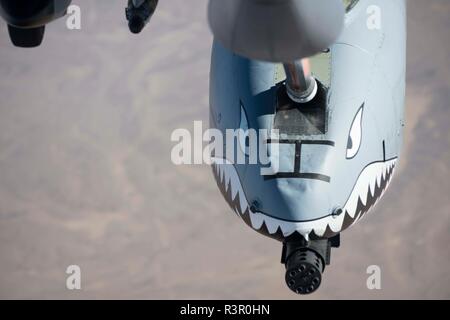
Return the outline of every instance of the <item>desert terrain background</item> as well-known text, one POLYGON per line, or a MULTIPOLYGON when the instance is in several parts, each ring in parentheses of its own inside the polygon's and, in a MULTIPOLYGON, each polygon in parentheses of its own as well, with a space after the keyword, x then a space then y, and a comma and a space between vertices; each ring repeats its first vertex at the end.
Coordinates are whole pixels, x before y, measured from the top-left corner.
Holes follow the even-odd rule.
POLYGON ((400 168, 383 200, 365 220, 342 235, 342 247, 332 252, 332 265, 327 267, 320 291, 308 297, 296 296, 284 284, 284 266, 280 264, 281 245, 252 231, 236 218, 222 199, 208 166, 175 166, 170 162, 171 134, 175 128, 193 129, 193 120, 208 121, 208 84, 211 37, 206 20, 206 0, 185 1, 181 0, 162 1, 151 23, 140 36, 129 34, 124 17, 125 0, 74 0, 82 9, 82 31, 69 31, 65 26, 65 19, 49 24, 43 46, 32 50, 18 50, 10 44, 5 23, 0 23, 0 298, 125 299, 349 299, 450 298, 450 0, 408 0, 408 59, 405 142, 400 168), (82 290, 66 290, 66 267, 73 264, 80 265, 82 272, 82 290), (368 290, 366 268, 374 263, 382 269, 382 290, 368 290))

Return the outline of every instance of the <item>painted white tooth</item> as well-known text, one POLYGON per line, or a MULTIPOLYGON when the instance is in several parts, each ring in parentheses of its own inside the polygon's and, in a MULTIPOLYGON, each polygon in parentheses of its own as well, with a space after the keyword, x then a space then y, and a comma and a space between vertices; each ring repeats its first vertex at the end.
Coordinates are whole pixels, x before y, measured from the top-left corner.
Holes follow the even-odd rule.
POLYGON ((259 230, 262 226, 263 221, 264 223, 264 219, 262 215, 257 213, 255 214, 250 214, 250 218, 251 224, 254 229, 259 230))
POLYGON ((342 222, 340 223, 340 216, 336 216, 338 217, 328 217, 327 220, 328 222, 319 226, 317 226, 314 228, 315 232, 320 232, 320 235, 323 235, 327 227, 327 226, 333 231, 340 229, 340 225, 342 222))
POLYGON ((381 185, 382 171, 383 171, 380 167, 377 171, 377 185, 379 186, 381 185))
POLYGON ((276 233, 277 229, 278 229, 279 225, 275 220, 276 219, 268 219, 265 221, 269 234, 273 234, 276 233))
POLYGON ((302 234, 306 241, 309 241, 309 233, 311 232, 306 232, 308 233, 302 233, 302 234))
POLYGON ((244 193, 235 169, 233 165, 225 159, 213 158, 213 162, 216 168, 219 181, 225 186, 225 191, 228 191, 229 184, 231 187, 231 191, 232 201, 235 201, 237 195, 239 194, 239 202, 240 208, 242 215, 246 211, 248 207, 248 203, 244 193))
POLYGON ((386 189, 388 188, 391 183, 392 182, 395 171, 395 165, 392 169, 390 178, 387 185, 386 189))
MULTIPOLYGON (((247 212, 248 204, 248 203, 244 193, 242 189, 240 189, 239 192, 239 198, 241 211, 243 214, 246 210, 247 212)), ((251 212, 250 213, 251 215, 251 212)))
POLYGON ((322 226, 318 227, 313 228, 314 232, 317 236, 322 237, 324 235, 326 228, 325 226, 325 228, 322 226))
POLYGON ((362 191, 360 195, 359 196, 363 205, 366 205, 367 201, 368 191, 368 187, 366 187, 364 191, 364 189, 360 190, 362 191))
POLYGON ((348 201, 346 205, 345 209, 353 219, 354 215, 355 216, 357 205, 358 196, 357 196, 356 192, 353 192, 348 201))
POLYGON ((359 178, 353 191, 346 205, 347 211, 352 218, 355 216, 358 202, 359 197, 364 205, 367 200, 367 194, 369 186, 372 181, 373 177, 376 176, 377 169, 376 166, 368 166, 363 172, 359 178))
POLYGON ((374 175, 370 178, 369 185, 369 189, 371 193, 371 195, 374 195, 375 193, 376 178, 376 175, 374 175))
POLYGON ((232 200, 234 201, 239 191, 240 186, 239 179, 233 175, 230 175, 231 185, 231 190, 232 200))
POLYGON ((345 212, 342 213, 342 214, 336 217, 331 217, 329 218, 330 222, 328 224, 330 228, 333 232, 338 232, 342 230, 342 227, 345 215, 345 212))
POLYGON ((229 185, 232 185, 230 184, 231 174, 231 169, 229 164, 227 164, 226 166, 225 164, 225 169, 224 171, 226 187, 227 189, 229 185))
MULTIPOLYGON (((263 223, 265 223, 269 234, 275 234, 279 227, 285 238, 296 232, 302 235, 308 242, 310 234, 313 230, 317 236, 323 236, 328 227, 334 232, 341 232, 346 212, 355 220, 352 225, 362 218, 356 210, 359 198, 363 204, 367 204, 368 191, 373 195, 377 186, 380 186, 382 179, 386 179, 389 172, 393 175, 395 167, 396 159, 385 163, 376 163, 367 167, 361 174, 356 184, 343 209, 344 213, 337 217, 329 217, 310 222, 298 222, 298 223, 283 221, 260 214, 251 211, 237 173, 233 165, 226 160, 222 160, 223 165, 215 161, 214 166, 216 170, 216 174, 221 183, 225 185, 226 192, 230 183, 232 199, 234 202, 239 194, 239 206, 234 210, 240 216, 248 210, 250 214, 250 222, 253 228, 257 230, 261 229, 263 223)), ((390 178, 383 193, 390 184, 392 176, 390 178)))
POLYGON ((282 221, 284 222, 280 222, 280 227, 284 236, 286 237, 289 236, 296 231, 297 227, 297 224, 293 223, 289 223, 282 221))
POLYGON ((392 177, 393 177, 396 170, 396 166, 394 162, 392 170, 392 177))
POLYGON ((226 167, 225 165, 221 165, 221 173, 220 171, 221 177, 221 182, 224 187, 224 190, 227 191, 227 185, 225 175, 226 167))
POLYGON ((377 183, 377 175, 379 171, 379 170, 378 166, 373 166, 373 167, 370 174, 369 182, 369 186, 371 190, 372 194, 372 196, 375 192, 376 187, 377 183))
POLYGON ((223 170, 224 171, 223 165, 219 164, 218 167, 218 174, 219 180, 223 185, 224 174, 223 170))
MULTIPOLYGON (((316 225, 317 225, 316 221, 312 223, 310 223, 308 222, 304 224, 300 223, 297 228, 297 232, 301 234, 308 242, 309 238, 309 235, 313 230, 316 225)), ((321 221, 318 223, 321 224, 321 221)))
POLYGON ((376 165, 372 165, 367 168, 366 168, 364 173, 365 175, 365 183, 366 181, 368 185, 374 176, 375 177, 378 171, 378 166, 376 165))
POLYGON ((224 172, 225 174, 225 181, 227 184, 227 186, 230 182, 231 176, 231 169, 229 164, 227 164, 226 163, 224 172))
POLYGON ((394 172, 394 170, 391 166, 391 174, 389 178, 390 179, 386 181, 386 183, 385 187, 382 192, 380 196, 380 198, 382 197, 388 188, 392 180, 394 172))
POLYGON ((382 175, 384 181, 386 178, 386 176, 388 168, 386 164, 384 164, 383 166, 382 175))

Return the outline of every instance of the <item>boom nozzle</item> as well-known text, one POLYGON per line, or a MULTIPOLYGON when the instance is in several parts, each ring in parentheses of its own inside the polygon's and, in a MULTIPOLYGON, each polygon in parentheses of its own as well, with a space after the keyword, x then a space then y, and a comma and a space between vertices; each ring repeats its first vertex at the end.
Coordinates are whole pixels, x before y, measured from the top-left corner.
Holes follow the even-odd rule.
POLYGON ((129 28, 132 33, 137 34, 141 32, 145 26, 145 20, 144 20, 140 17, 136 15, 136 16, 131 17, 129 21, 129 28))
POLYGON ((129 28, 132 33, 137 34, 141 32, 145 26, 150 20, 154 13, 159 0, 129 0, 128 5, 126 9, 126 16, 128 23, 129 28))

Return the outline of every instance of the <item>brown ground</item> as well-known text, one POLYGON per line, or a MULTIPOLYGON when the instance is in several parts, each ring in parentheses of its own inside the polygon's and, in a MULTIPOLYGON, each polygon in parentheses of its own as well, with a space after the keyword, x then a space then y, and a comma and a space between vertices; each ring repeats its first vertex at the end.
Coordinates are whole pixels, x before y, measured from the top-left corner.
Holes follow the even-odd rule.
MULTIPOLYGON (((170 161, 170 133, 177 127, 192 128, 193 120, 208 120, 208 75, 211 38, 205 19, 206 0, 187 5, 185 0, 163 1, 150 27, 139 37, 128 34, 123 18, 123 1, 98 0, 81 2, 83 11, 83 31, 68 31, 61 20, 49 26, 44 45, 37 50, 17 50, 10 45, 4 24, 0 29, 0 298, 277 298, 299 298, 285 287, 283 266, 279 262, 281 245, 254 232, 233 216, 217 189, 207 166, 173 166, 170 161), (65 289, 65 269, 72 263, 82 267, 82 291, 75 292, 65 289)), ((334 252, 320 291, 308 298, 450 298, 450 232, 450 106, 450 2, 445 0, 409 0, 409 24, 407 110, 407 132, 401 168, 383 201, 367 219, 343 235, 343 246, 334 252), (382 291, 369 291, 366 287, 366 267, 373 264, 382 267, 382 291)))

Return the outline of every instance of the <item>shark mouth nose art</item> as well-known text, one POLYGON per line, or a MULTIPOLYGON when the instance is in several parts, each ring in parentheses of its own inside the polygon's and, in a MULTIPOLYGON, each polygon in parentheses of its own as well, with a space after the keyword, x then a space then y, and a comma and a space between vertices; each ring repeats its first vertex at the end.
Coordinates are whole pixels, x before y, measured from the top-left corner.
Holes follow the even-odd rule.
POLYGON ((397 163, 397 158, 384 161, 373 162, 365 167, 360 174, 345 204, 340 211, 339 215, 328 214, 315 220, 299 221, 283 220, 258 211, 251 207, 243 188, 237 172, 233 164, 226 159, 212 158, 212 169, 217 184, 223 196, 232 209, 250 226, 254 229, 273 238, 284 239, 296 233, 302 235, 306 240, 310 238, 329 238, 349 227, 359 220, 373 207, 382 196, 390 183, 397 163))

